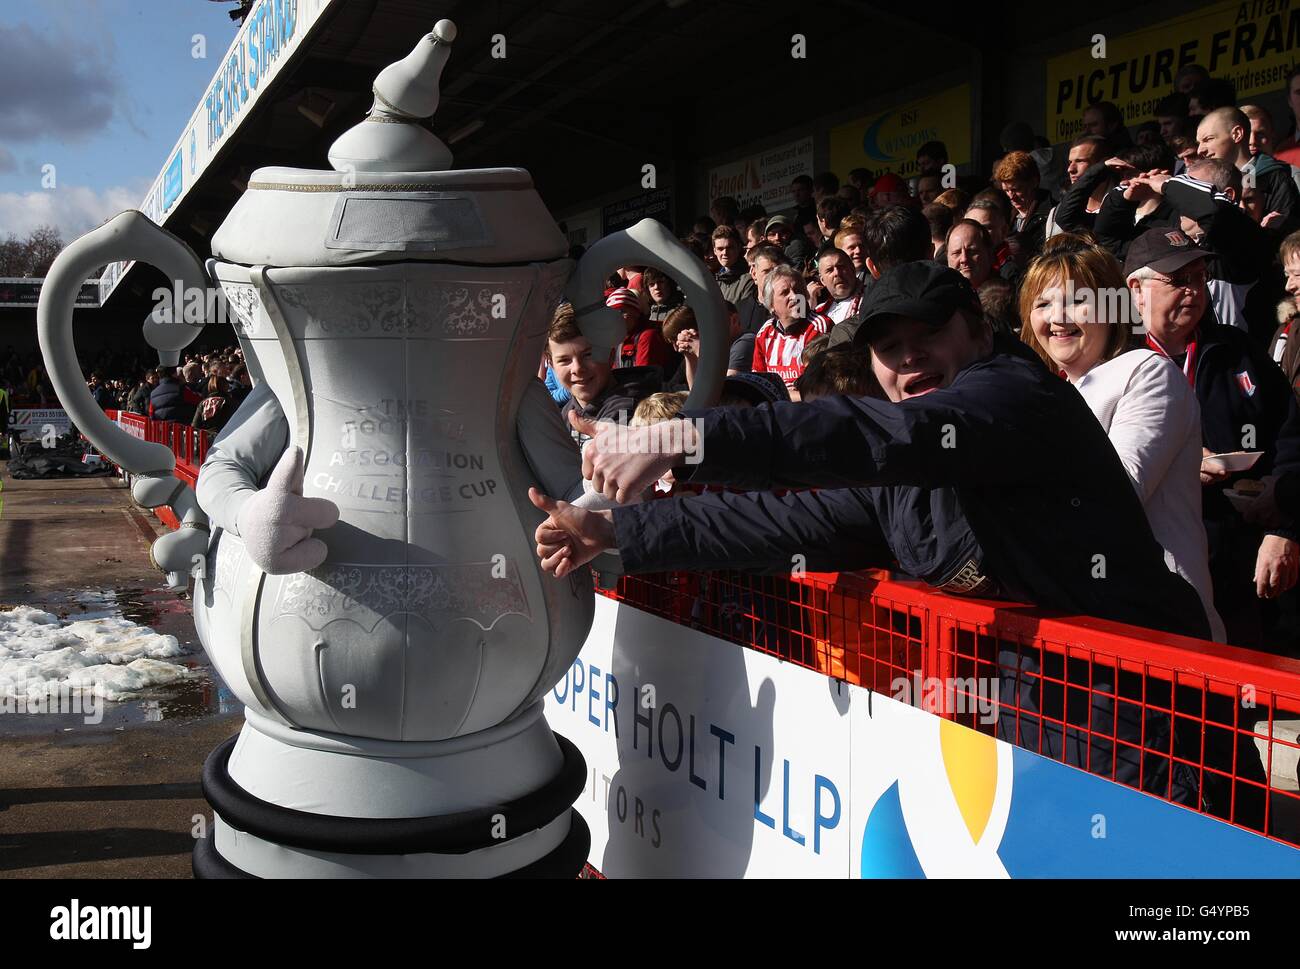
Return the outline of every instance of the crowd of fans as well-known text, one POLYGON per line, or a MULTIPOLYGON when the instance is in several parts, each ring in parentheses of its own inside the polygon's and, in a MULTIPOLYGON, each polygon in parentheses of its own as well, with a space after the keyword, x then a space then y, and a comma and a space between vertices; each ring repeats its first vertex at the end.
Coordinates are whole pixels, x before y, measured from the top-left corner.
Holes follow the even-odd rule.
MULTIPOLYGON (((862 332, 864 310, 889 298, 920 307, 940 282, 911 279, 916 266, 952 270, 972 289, 995 353, 1030 354, 1081 394, 1128 474, 1170 570, 1184 578, 1202 601, 1211 639, 1300 656, 1296 615, 1300 463, 1300 340, 1290 338, 1300 295, 1300 67, 1286 78, 1291 116, 1280 126, 1258 105, 1238 105, 1231 84, 1194 65, 1183 69, 1153 118, 1129 128, 1115 104, 1088 106, 1081 135, 1056 152, 1024 122, 1007 126, 989 176, 958 176, 941 142, 920 147, 913 179, 855 169, 843 181, 831 171, 791 182, 792 210, 773 212, 718 197, 682 240, 713 270, 729 318, 730 344, 722 404, 807 401, 840 394, 900 402, 949 386, 950 376, 926 366, 925 338, 862 332), (899 344, 916 353, 895 372, 886 364, 899 344)), ((641 422, 669 419, 679 411, 693 382, 701 345, 695 314, 671 279, 653 268, 628 266, 607 281, 607 303, 625 317, 628 336, 607 361, 595 359, 568 306, 557 313, 540 373, 557 402, 581 418, 641 422)), ((595 431, 578 420, 574 434, 583 445, 595 431)), ((1036 455, 1017 457, 1031 481, 1036 455)), ((1066 440, 1086 429, 1061 425, 1066 440)), ((674 493, 671 475, 656 490, 674 493)), ((944 589, 942 576, 919 576, 944 589)))
MULTIPOLYGON (((81 363, 92 397, 104 410, 121 410, 160 420, 177 421, 210 432, 219 432, 253 386, 239 347, 185 354, 179 367, 161 367, 149 364, 145 352, 110 348, 81 363)), ((0 413, 0 428, 8 425, 8 412, 20 408, 56 408, 60 405, 39 352, 22 355, 10 344, 0 358, 0 403, 6 405, 0 413)))

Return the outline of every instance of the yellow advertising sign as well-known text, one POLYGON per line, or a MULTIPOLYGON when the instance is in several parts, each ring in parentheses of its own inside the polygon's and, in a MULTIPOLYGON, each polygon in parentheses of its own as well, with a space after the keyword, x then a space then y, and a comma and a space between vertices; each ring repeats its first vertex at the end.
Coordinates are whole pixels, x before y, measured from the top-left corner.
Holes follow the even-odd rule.
POLYGON ((1230 79, 1236 86, 1239 103, 1252 96, 1281 89, 1287 72, 1300 55, 1300 0, 1248 0, 1215 4, 1142 31, 1105 38, 1105 57, 1093 56, 1102 51, 1091 36, 1081 36, 1079 49, 1047 61, 1046 135, 1052 143, 1070 140, 1082 131, 1082 113, 1091 101, 1112 101, 1120 108, 1128 125, 1153 119, 1156 102, 1173 91, 1174 76, 1181 67, 1194 63, 1205 67, 1213 76, 1230 79))
POLYGON ((844 179, 853 168, 865 168, 878 175, 891 171, 907 178, 916 173, 915 153, 920 146, 931 140, 943 141, 948 151, 950 164, 959 165, 969 163, 971 156, 971 85, 962 85, 928 97, 911 101, 834 128, 829 132, 831 169, 844 179))

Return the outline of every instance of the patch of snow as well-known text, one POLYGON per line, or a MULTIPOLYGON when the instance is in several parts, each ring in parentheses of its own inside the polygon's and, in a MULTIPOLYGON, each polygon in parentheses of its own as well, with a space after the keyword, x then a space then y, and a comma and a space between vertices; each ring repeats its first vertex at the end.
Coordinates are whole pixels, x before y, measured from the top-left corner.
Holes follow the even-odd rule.
POLYGON ((139 625, 119 615, 83 614, 67 620, 30 606, 20 606, 0 612, 0 698, 53 696, 67 690, 90 693, 110 700, 128 699, 144 690, 183 679, 189 671, 183 666, 161 660, 185 654, 176 637, 139 625))

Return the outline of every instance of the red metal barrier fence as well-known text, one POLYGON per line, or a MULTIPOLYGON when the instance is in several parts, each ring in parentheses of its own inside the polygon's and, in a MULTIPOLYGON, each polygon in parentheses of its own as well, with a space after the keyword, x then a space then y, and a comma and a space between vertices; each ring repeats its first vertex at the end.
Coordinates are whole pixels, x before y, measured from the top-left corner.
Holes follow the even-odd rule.
MULTIPOLYGON (((141 439, 162 444, 172 451, 176 459, 174 474, 192 487, 196 486, 198 472, 215 435, 212 431, 201 430, 176 422, 152 420, 142 415, 116 410, 105 410, 106 415, 133 435, 141 439)), ((154 509, 158 518, 171 529, 180 526, 169 508, 154 509)))
MULTIPOLYGON (((1182 637, 1086 617, 1058 618, 1023 604, 945 596, 917 582, 891 580, 885 571, 774 577, 731 572, 650 574, 622 577, 609 596, 692 628, 906 701, 986 733, 1295 846, 1300 847, 1300 741, 1300 660, 1182 637), (997 718, 982 715, 991 699, 997 703, 997 718)), ((177 457, 176 475, 193 485, 212 435, 186 426, 123 413, 120 422, 138 436, 167 445, 177 457)))
POLYGON ((1300 661, 1085 617, 1055 618, 1028 605, 944 596, 915 581, 891 581, 884 572, 771 577, 729 573, 662 573, 623 577, 609 596, 671 620, 922 707, 938 715, 1031 750, 1300 847, 1300 793, 1297 789, 1297 761, 1300 757, 1300 661), (996 717, 982 715, 995 702, 996 717))

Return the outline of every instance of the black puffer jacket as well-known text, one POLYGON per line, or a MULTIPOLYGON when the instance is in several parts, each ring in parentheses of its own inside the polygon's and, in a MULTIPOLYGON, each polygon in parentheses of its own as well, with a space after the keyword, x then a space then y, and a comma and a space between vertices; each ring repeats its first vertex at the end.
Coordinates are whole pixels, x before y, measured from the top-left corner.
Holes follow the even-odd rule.
POLYGON ((981 567, 1006 597, 1073 614, 1091 615, 1205 639, 1209 625, 1192 587, 1168 570, 1145 513, 1107 436, 1076 389, 1048 372, 1032 351, 1007 342, 1004 349, 965 368, 948 387, 899 404, 868 398, 830 397, 803 404, 782 404, 749 410, 717 409, 703 413, 703 462, 676 470, 678 479, 762 491, 778 488, 848 489, 848 495, 707 496, 707 503, 660 502, 617 510, 614 519, 628 570, 727 567, 786 567, 795 552, 806 555, 809 568, 852 568, 881 563, 881 550, 930 583, 940 584, 978 548, 981 567), (956 502, 933 501, 922 492, 950 488, 956 502), (1102 562, 1105 580, 1095 576, 1102 562))
MULTIPOLYGON (((1262 451, 1263 455, 1244 477, 1258 479, 1277 470, 1300 468, 1300 422, 1295 414, 1300 406, 1279 366, 1241 330, 1204 320, 1198 330, 1194 385, 1201 411, 1203 445, 1213 452, 1262 451)), ((1219 521, 1233 528, 1248 528, 1219 488, 1204 489, 1203 515, 1207 522, 1219 521)), ((1293 540, 1300 539, 1294 526, 1270 531, 1293 540)))
POLYGON ((149 398, 152 418, 156 420, 190 423, 194 414, 194 402, 186 400, 186 389, 174 377, 163 378, 153 390, 149 398))

